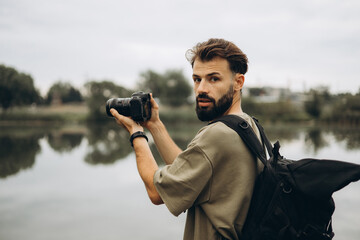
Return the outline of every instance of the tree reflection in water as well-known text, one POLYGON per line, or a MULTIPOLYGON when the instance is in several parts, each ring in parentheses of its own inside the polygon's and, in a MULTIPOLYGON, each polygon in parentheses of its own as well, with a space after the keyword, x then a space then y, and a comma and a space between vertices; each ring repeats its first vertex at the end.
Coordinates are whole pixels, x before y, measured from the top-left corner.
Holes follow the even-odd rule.
POLYGON ((359 149, 360 147, 360 135, 359 130, 360 129, 356 128, 343 129, 336 128, 332 130, 332 132, 335 137, 336 141, 340 142, 343 141, 344 141, 347 149, 352 150, 359 149))
POLYGON ((73 133, 58 131, 53 131, 47 135, 47 141, 51 148, 57 152, 71 152, 72 150, 80 145, 82 140, 84 136, 84 133, 73 133))
POLYGON ((308 149, 313 151, 315 154, 319 152, 318 151, 325 147, 329 145, 328 141, 325 139, 323 133, 320 129, 316 128, 317 129, 312 128, 312 129, 307 130, 305 134, 305 142, 308 149))
MULTIPOLYGON (((117 161, 123 159, 133 152, 129 142, 129 135, 126 131, 113 122, 91 124, 66 128, 45 127, 35 128, 2 128, 0 132, 0 178, 4 178, 15 174, 24 169, 28 169, 34 166, 36 155, 42 150, 38 140, 45 138, 52 149, 57 152, 62 153, 70 153, 81 144, 84 138, 87 139, 88 144, 85 155, 83 157, 84 161, 90 165, 107 164, 112 164, 117 161)), ((337 127, 332 129, 310 127, 286 126, 273 126, 269 125, 264 127, 268 136, 273 143, 276 139, 282 142, 295 140, 304 142, 305 147, 316 155, 320 150, 326 147, 332 142, 329 141, 344 142, 344 147, 348 150, 355 150, 360 148, 360 132, 358 129, 337 127)), ((181 149, 185 149, 196 133, 204 124, 192 124, 167 123, 170 134, 181 149)), ((163 165, 163 161, 150 137, 150 147, 158 164, 163 165)))
POLYGON ((95 124, 88 125, 88 132, 87 136, 88 142, 90 149, 86 154, 84 160, 88 163, 93 165, 100 164, 111 164, 116 161, 124 158, 132 152, 132 149, 129 142, 129 137, 126 131, 115 124, 102 124, 101 123, 94 125, 95 124))
POLYGON ((39 143, 39 139, 43 136, 41 135, 22 136, 6 135, 2 135, 0 138, 0 178, 5 178, 9 176, 17 173, 21 170, 30 168, 34 165, 36 156, 41 150, 39 143))

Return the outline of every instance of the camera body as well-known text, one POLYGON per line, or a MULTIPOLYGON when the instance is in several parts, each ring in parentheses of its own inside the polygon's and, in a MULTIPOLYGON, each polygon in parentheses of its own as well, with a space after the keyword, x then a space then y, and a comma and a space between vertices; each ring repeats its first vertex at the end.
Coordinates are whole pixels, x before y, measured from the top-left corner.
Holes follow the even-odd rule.
POLYGON ((122 115, 131 117, 134 121, 139 122, 143 122, 151 118, 151 104, 150 100, 151 98, 149 93, 145 93, 140 91, 141 92, 136 92, 132 94, 130 98, 112 98, 107 101, 106 106, 106 111, 108 116, 113 117, 111 113, 110 114, 110 109, 113 108, 119 112, 122 115))

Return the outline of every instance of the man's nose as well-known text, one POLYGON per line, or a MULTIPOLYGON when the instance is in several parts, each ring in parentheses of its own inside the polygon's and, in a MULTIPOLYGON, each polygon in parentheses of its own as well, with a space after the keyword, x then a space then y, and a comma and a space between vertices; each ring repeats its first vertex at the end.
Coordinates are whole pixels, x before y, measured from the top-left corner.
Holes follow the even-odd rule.
POLYGON ((208 93, 209 90, 207 82, 205 80, 201 80, 196 90, 198 94, 199 93, 208 93))

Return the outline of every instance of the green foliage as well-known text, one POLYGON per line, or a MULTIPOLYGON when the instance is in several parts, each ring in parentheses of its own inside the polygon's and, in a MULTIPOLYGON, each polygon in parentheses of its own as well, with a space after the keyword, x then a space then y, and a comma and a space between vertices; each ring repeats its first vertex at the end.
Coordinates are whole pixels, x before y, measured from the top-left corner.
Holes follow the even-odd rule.
POLYGON ((159 96, 165 95, 166 89, 165 85, 166 87, 165 81, 162 75, 156 72, 151 70, 148 70, 140 74, 141 78, 140 82, 138 84, 138 88, 144 91, 148 92, 152 92, 153 96, 159 98, 161 97, 159 96))
POLYGON ((39 92, 35 89, 32 77, 26 74, 17 72, 14 68, 8 67, 4 65, 0 65, 0 101, 1 107, 5 110, 9 108, 14 106, 27 105, 40 102, 41 98, 39 92))
POLYGON ((334 99, 331 113, 327 116, 325 120, 333 122, 336 122, 348 124, 352 124, 356 125, 360 124, 360 94, 353 95, 351 94, 340 94, 335 96, 334 95, 334 99))
POLYGON ((254 87, 250 88, 249 87, 249 92, 251 96, 260 96, 264 94, 266 92, 264 88, 254 87))
POLYGON ((85 86, 87 93, 86 102, 89 109, 89 118, 93 120, 104 120, 108 118, 106 114, 106 101, 110 98, 116 98, 120 97, 122 98, 126 98, 130 97, 133 92, 121 86, 119 86, 109 81, 95 82, 97 81, 86 82, 85 86))
POLYGON ((83 98, 79 90, 76 89, 69 83, 59 81, 59 82, 53 84, 47 93, 46 102, 48 104, 55 101, 61 101, 61 103, 79 102, 83 102, 83 98))
POLYGON ((187 99, 192 94, 192 89, 186 78, 181 70, 169 70, 162 74, 156 72, 151 70, 141 73, 141 80, 138 84, 140 89, 148 92, 152 92, 154 97, 159 98, 162 104, 177 107, 186 104, 188 104, 187 99))
POLYGON ((266 102, 258 102, 254 100, 254 98, 249 97, 242 99, 242 109, 251 116, 254 116, 262 121, 270 121, 274 122, 285 121, 300 121, 307 120, 303 113, 304 111, 290 101, 266 102))
POLYGON ((308 99, 304 102, 304 106, 305 110, 308 114, 316 119, 320 118, 322 113, 325 108, 325 105, 330 103, 332 100, 332 98, 327 88, 323 88, 318 90, 315 89, 311 89, 307 95, 308 95, 308 99))
POLYGON ((312 91, 309 96, 309 99, 303 103, 306 111, 308 114, 316 119, 317 119, 320 117, 322 108, 323 106, 323 102, 320 95, 317 91, 312 91))

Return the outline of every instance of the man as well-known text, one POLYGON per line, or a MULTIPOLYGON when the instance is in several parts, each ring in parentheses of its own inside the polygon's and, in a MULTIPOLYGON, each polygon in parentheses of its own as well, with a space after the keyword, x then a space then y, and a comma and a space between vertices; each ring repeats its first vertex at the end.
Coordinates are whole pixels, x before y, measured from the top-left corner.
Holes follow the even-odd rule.
MULTIPOLYGON (((200 130, 184 152, 172 140, 159 117, 159 107, 152 97, 152 118, 141 126, 129 118, 118 114, 115 109, 110 110, 117 122, 129 131, 134 149, 139 173, 145 184, 149 197, 154 204, 160 204, 165 203, 170 212, 176 216, 187 210, 187 217, 184 235, 184 239, 241 239, 241 230, 246 218, 253 190, 255 179, 261 169, 261 165, 252 155, 236 132, 220 122, 210 124, 200 130), (149 130, 162 157, 167 165, 163 168, 159 169, 150 150, 147 140, 143 133, 143 126, 149 130)), ((194 48, 188 51, 188 57, 193 69, 194 90, 196 97, 196 110, 199 120, 209 122, 226 114, 236 114, 247 120, 259 137, 259 133, 253 120, 241 110, 241 91, 245 80, 244 75, 247 71, 247 57, 241 50, 232 43, 222 39, 210 39, 205 42, 197 44, 194 48)))

